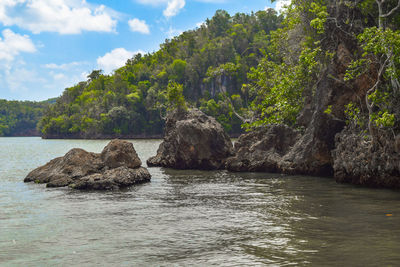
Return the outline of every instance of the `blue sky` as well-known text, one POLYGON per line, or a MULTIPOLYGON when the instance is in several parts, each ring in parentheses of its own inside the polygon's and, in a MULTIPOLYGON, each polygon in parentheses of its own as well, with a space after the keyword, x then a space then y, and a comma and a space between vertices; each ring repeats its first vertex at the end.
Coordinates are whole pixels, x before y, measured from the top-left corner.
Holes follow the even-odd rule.
MULTIPOLYGON (((43 100, 60 95, 64 89, 86 79, 87 74, 92 70, 101 68, 107 73, 121 66, 137 52, 152 52, 157 50, 159 46, 165 39, 170 38, 186 30, 194 29, 207 18, 211 18, 217 9, 225 9, 231 14, 238 12, 248 13, 275 6, 276 2, 272 4, 267 0, 104 0, 0 0, 0 99, 17 100, 43 100)), ((278 1, 277 6, 281 5, 284 1, 278 1)))

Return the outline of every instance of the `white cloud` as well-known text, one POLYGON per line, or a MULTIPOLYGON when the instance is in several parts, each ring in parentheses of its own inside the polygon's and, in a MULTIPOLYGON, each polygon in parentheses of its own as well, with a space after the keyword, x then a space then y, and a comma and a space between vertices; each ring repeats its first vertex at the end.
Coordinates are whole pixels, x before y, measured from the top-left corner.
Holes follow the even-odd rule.
POLYGON ((60 73, 57 73, 53 74, 54 81, 55 80, 61 80, 66 78, 66 76, 64 74, 60 73))
POLYGON ((177 15, 181 9, 185 6, 185 0, 169 0, 167 6, 167 7, 163 12, 164 16, 168 18, 177 15))
MULTIPOLYGON (((42 74, 44 78, 43 81, 36 83, 36 86, 45 89, 42 93, 45 93, 44 99, 45 98, 53 97, 61 94, 64 89, 72 86, 83 80, 87 79, 86 77, 82 78, 80 74, 81 70, 77 69, 75 70, 68 70, 61 73, 51 71, 47 73, 42 74)), ((33 90, 29 90, 34 94, 33 90)))
POLYGON ((83 81, 87 80, 88 79, 88 75, 91 73, 84 71, 86 72, 82 72, 80 75, 80 80, 83 81))
POLYGON ((84 0, 0 0, 0 22, 7 26, 15 25, 28 30, 36 34, 43 32, 56 32, 62 34, 78 34, 84 31, 110 32, 115 31, 116 24, 115 13, 103 5, 94 6, 89 4, 84 0))
POLYGON ((24 68, 18 67, 9 71, 7 70, 4 74, 6 83, 11 92, 24 93, 29 92, 30 87, 32 84, 39 83, 44 83, 44 79, 40 78, 40 77, 35 70, 31 70, 24 68))
POLYGON ((214 4, 221 3, 225 3, 229 1, 227 0, 197 0, 197 2, 209 3, 214 4))
POLYGON ((72 62, 68 63, 60 64, 51 63, 43 65, 45 68, 49 69, 64 70, 71 69, 71 68, 85 64, 87 63, 85 62, 72 62))
POLYGON ((131 20, 130 19, 128 23, 130 27, 131 31, 136 32, 142 33, 145 34, 149 34, 150 32, 149 27, 144 20, 140 20, 136 18, 135 18, 131 20))
POLYGON ((20 56, 9 62, 0 60, 0 98, 23 100, 42 100, 54 97, 59 96, 66 87, 70 87, 82 80, 87 80, 86 75, 83 78, 80 74, 88 68, 89 63, 85 62, 74 62, 57 65, 53 63, 48 64, 37 67, 36 62, 22 60, 20 56))
POLYGON ((168 38, 172 39, 173 38, 177 36, 178 36, 183 33, 183 31, 178 29, 173 29, 175 28, 170 27, 168 31, 166 32, 168 36, 168 38))
POLYGON ((150 5, 156 6, 157 5, 164 4, 169 0, 137 0, 138 3, 150 5))
POLYGON ((128 51, 124 48, 117 48, 107 53, 103 56, 98 58, 97 61, 99 68, 103 69, 105 73, 109 73, 116 69, 121 67, 125 65, 126 61, 131 58, 136 54, 140 53, 144 54, 144 52, 142 51, 138 51, 134 52, 128 51))
POLYGON ((21 52, 32 53, 36 52, 36 48, 29 36, 17 34, 9 29, 6 29, 2 31, 3 38, 0 37, 0 62, 3 61, 9 62, 13 61, 15 57, 21 53, 21 52))
MULTIPOLYGON (((166 5, 166 7, 163 12, 164 16, 168 18, 172 17, 178 14, 181 9, 184 8, 185 4, 186 4, 185 0, 135 0, 141 4, 145 4, 155 6, 162 5, 166 5)), ((210 2, 213 0, 202 0, 199 2, 210 2)), ((214 0, 218 2, 224 1, 225 0, 214 0)))
MULTIPOLYGON (((282 12, 283 11, 285 6, 290 5, 291 1, 292 0, 277 0, 275 6, 275 10, 279 12, 282 12)), ((266 9, 268 8, 267 6, 266 9)))
POLYGON ((205 22, 198 22, 197 24, 196 22, 196 27, 200 28, 204 25, 206 25, 205 22))

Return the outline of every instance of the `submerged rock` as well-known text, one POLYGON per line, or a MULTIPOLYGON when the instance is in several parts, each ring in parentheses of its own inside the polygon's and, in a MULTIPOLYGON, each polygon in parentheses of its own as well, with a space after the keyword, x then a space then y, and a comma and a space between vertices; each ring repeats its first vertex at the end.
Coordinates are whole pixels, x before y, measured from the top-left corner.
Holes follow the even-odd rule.
POLYGON ((148 166, 159 166, 180 169, 203 169, 207 170, 216 169, 220 169, 224 167, 225 161, 232 153, 233 148, 229 137, 225 132, 222 126, 213 118, 196 109, 192 109, 187 111, 180 111, 176 110, 169 113, 166 120, 165 134, 164 141, 161 143, 156 156, 149 158, 147 161, 148 166))
POLYGON ((46 164, 30 172, 24 180, 26 182, 46 183, 48 187, 57 187, 70 186, 77 189, 84 189, 103 190, 116 189, 150 181, 151 177, 147 169, 141 167, 141 162, 131 142, 120 140, 112 140, 103 150, 101 154, 93 153, 77 148, 71 150, 63 156, 52 160, 46 164))

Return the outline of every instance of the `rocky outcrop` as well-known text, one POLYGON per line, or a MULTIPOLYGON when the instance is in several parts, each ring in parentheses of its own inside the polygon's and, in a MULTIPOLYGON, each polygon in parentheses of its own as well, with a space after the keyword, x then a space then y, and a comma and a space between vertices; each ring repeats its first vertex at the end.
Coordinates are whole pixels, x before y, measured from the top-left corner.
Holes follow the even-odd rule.
POLYGON ((222 126, 213 118, 196 109, 188 110, 174 110, 167 115, 164 140, 160 145, 156 155, 147 160, 148 166, 159 166, 180 169, 201 169, 205 170, 220 169, 224 167, 225 161, 228 157, 232 155, 232 144, 229 137, 224 131, 222 126))
POLYGON ((248 133, 243 137, 239 138, 240 143, 244 140, 252 140, 248 145, 235 150, 236 155, 228 160, 227 169, 238 171, 271 171, 292 174, 298 174, 324 176, 333 176, 333 161, 331 152, 335 147, 335 135, 343 130, 345 123, 344 106, 350 102, 362 98, 367 89, 367 84, 361 82, 366 77, 362 76, 351 85, 343 83, 343 79, 348 65, 352 58, 352 52, 355 48, 354 41, 347 41, 332 47, 336 52, 335 58, 326 67, 314 88, 309 88, 304 91, 305 103, 304 107, 297 119, 297 126, 303 127, 304 131, 300 134, 287 127, 277 126, 272 126, 258 133, 248 133), (284 140, 285 147, 278 150, 275 146, 275 142, 266 142, 270 140, 284 140), (329 106, 331 110, 330 115, 325 112, 329 106), (270 145, 257 146, 261 143, 270 145), (247 156, 248 164, 246 159, 243 154, 247 156))
MULTIPOLYGON (((345 125, 345 107, 349 102, 362 103, 366 93, 376 79, 376 67, 371 64, 370 71, 365 72, 356 79, 345 82, 344 78, 349 65, 355 57, 362 52, 358 42, 354 37, 363 31, 363 25, 365 17, 357 7, 349 9, 347 3, 334 1, 327 5, 327 11, 330 17, 338 19, 329 21, 324 24, 326 36, 321 41, 320 45, 323 51, 332 53, 333 57, 324 63, 316 81, 303 89, 304 106, 296 121, 296 127, 304 129, 294 142, 290 139, 286 142, 288 146, 280 153, 271 155, 270 151, 275 151, 274 145, 260 149, 254 149, 255 144, 263 142, 264 136, 255 137, 248 133, 249 139, 255 139, 246 152, 242 149, 236 151, 235 159, 240 159, 242 153, 246 153, 250 161, 263 157, 259 155, 267 155, 262 163, 256 163, 260 167, 254 168, 254 163, 244 164, 239 168, 240 160, 235 165, 233 161, 229 160, 228 169, 237 169, 243 171, 253 170, 268 171, 272 170, 285 173, 324 176, 333 176, 334 173, 332 151, 335 147, 335 135, 343 130, 345 125), (353 23, 346 23, 350 17, 353 23)), ((269 133, 275 131, 271 129, 266 129, 269 133)))
POLYGON ((101 153, 101 159, 104 164, 108 167, 112 169, 124 166, 128 168, 134 169, 140 167, 142 163, 135 150, 132 144, 128 142, 119 140, 113 140, 105 147, 101 153))
POLYGON ((304 124, 305 130, 303 134, 299 134, 294 130, 288 127, 278 126, 271 126, 266 130, 256 133, 248 133, 239 138, 239 144, 243 140, 249 140, 248 144, 235 149, 236 156, 228 160, 227 169, 237 171, 253 171, 280 172, 290 174, 301 174, 308 175, 329 176, 333 176, 333 162, 331 152, 335 145, 335 135, 343 130, 345 122, 337 117, 324 112, 330 104, 334 101, 333 97, 339 93, 343 86, 335 84, 335 80, 328 78, 330 72, 326 72, 326 79, 322 79, 318 85, 314 100, 308 105, 306 105, 298 120, 300 124, 304 124), (246 158, 242 156, 245 154, 249 163, 245 164, 246 158), (284 147, 276 144, 284 144, 284 147), (263 144, 261 147, 257 144, 263 144), (278 150, 276 146, 280 146, 278 150))
POLYGON ((331 151, 335 146, 334 140, 336 133, 342 131, 345 125, 345 122, 322 112, 318 113, 315 113, 309 126, 305 132, 283 158, 280 166, 282 172, 289 174, 298 174, 322 176, 332 176, 333 172, 331 151))
POLYGON ((281 166, 283 156, 287 153, 300 137, 300 134, 292 129, 284 125, 275 125, 265 129, 260 129, 240 136, 234 146, 235 156, 228 159, 226 165, 227 170, 239 172, 242 171, 247 171, 278 172, 282 171, 281 166))
POLYGON ((110 142, 103 150, 101 154, 93 153, 77 148, 71 150, 63 156, 52 160, 46 164, 30 172, 24 180, 26 182, 46 183, 48 187, 58 187, 69 186, 76 189, 109 190, 122 188, 136 184, 150 181, 151 176, 146 168, 141 167, 141 162, 131 142, 116 139, 110 142))
POLYGON ((394 137, 384 134, 380 136, 374 145, 369 137, 346 130, 336 136, 336 148, 333 152, 334 166, 334 175, 337 182, 344 182, 372 187, 400 188, 400 136, 394 137))
POLYGON ((150 175, 146 168, 140 167, 133 169, 124 166, 113 169, 108 170, 102 173, 98 173, 86 176, 78 180, 73 184, 73 188, 78 189, 83 189, 87 190, 89 189, 94 190, 115 189, 127 187, 131 186, 131 185, 145 182, 150 181, 150 175))

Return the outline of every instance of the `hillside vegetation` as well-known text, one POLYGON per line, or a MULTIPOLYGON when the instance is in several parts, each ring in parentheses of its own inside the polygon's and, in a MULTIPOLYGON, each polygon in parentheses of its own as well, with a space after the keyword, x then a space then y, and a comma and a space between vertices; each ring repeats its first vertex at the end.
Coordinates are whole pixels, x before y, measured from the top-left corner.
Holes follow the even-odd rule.
POLYGON ((359 0, 353 1, 331 0, 292 0, 284 15, 284 20, 278 30, 271 32, 268 54, 257 67, 249 72, 249 88, 258 92, 250 106, 251 115, 244 126, 251 132, 240 137, 235 145, 238 149, 234 158, 230 159, 227 168, 236 171, 257 171, 324 176, 334 176, 338 182, 347 182, 376 187, 400 188, 400 0, 359 0))
POLYGON ((268 49, 271 53, 262 59, 258 67, 248 73, 251 80, 250 88, 258 88, 258 95, 252 105, 254 113, 253 121, 246 126, 252 128, 262 125, 281 123, 297 127, 308 127, 309 119, 307 115, 325 98, 329 98, 323 112, 341 120, 345 120, 353 130, 369 136, 374 140, 382 133, 389 132, 393 136, 400 131, 400 85, 399 81, 400 71, 400 0, 365 0, 349 1, 327 0, 293 0, 285 13, 285 18, 280 29, 271 33, 271 41, 268 49), (332 84, 340 94, 334 95, 317 95, 318 88, 322 87, 324 82, 332 84))
POLYGON ((88 80, 66 89, 55 105, 52 105, 40 122, 39 127, 44 137, 69 137, 134 136, 150 136, 162 133, 163 121, 168 100, 167 86, 182 88, 183 95, 189 106, 197 106, 206 113, 215 117, 229 133, 237 133, 241 131, 240 114, 244 114, 249 103, 250 93, 243 85, 248 82, 247 74, 251 68, 256 67, 262 58, 268 54, 269 33, 279 27, 282 18, 272 9, 251 14, 237 14, 233 16, 222 10, 217 11, 214 16, 197 29, 185 32, 170 40, 166 40, 156 52, 144 55, 139 54, 128 60, 125 66, 118 69, 111 75, 104 75, 101 70, 95 70, 88 76, 88 80))
POLYGON ((39 133, 36 129, 37 124, 43 114, 45 108, 49 106, 49 101, 40 102, 22 101, 14 101, 0 100, 0 136, 26 136, 39 135, 39 133))
MULTIPOLYGON (((66 90, 47 110, 37 126, 43 137, 65 137, 90 138, 114 136, 127 137, 161 135, 166 110, 171 107, 171 102, 180 103, 186 107, 197 107, 206 113, 213 116, 231 133, 239 133, 244 128, 249 131, 270 125, 283 124, 304 132, 313 122, 313 116, 320 114, 347 123, 347 128, 375 144, 379 143, 379 136, 384 135, 396 139, 400 130, 400 30, 400 0, 365 0, 349 1, 327 0, 293 0, 290 6, 280 15, 271 9, 250 14, 239 13, 232 16, 221 10, 197 29, 186 32, 160 45, 159 51, 143 55, 139 54, 128 60, 124 66, 107 76, 100 70, 93 70, 86 80, 66 90)), ((9 134, 17 127, 15 121, 18 117, 2 111, 2 134, 9 134)), ((34 119, 40 117, 40 111, 29 117, 34 119)))

